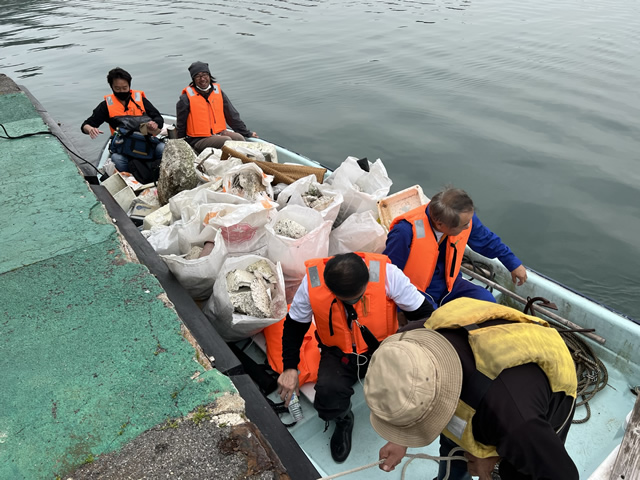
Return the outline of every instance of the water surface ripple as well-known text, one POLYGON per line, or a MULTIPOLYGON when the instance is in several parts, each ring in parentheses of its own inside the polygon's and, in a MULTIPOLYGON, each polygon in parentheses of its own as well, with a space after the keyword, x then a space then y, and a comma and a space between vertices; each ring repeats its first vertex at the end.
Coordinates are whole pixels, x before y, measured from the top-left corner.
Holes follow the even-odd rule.
POLYGON ((118 64, 133 73, 133 87, 144 89, 155 106, 172 114, 181 89, 188 83, 187 65, 196 60, 207 61, 249 126, 262 136, 335 167, 348 155, 383 159, 397 190, 419 182, 429 195, 449 183, 469 190, 485 223, 501 235, 526 264, 629 315, 640 318, 640 283, 636 272, 640 250, 640 169, 637 162, 640 150, 640 6, 631 0, 535 2, 511 2, 460 0, 406 1, 286 1, 223 1, 161 0, 142 6, 119 0, 96 2, 86 0, 4 1, 0 16, 0 69, 34 93, 85 154, 94 158, 103 144, 80 134, 79 126, 107 91, 106 72, 118 64))

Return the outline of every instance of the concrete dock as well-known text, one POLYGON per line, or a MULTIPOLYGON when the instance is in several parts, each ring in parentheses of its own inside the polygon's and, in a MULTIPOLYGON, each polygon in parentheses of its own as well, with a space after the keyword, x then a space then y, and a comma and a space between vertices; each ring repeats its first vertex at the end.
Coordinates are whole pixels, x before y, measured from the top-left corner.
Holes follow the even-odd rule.
POLYGON ((102 187, 87 183, 28 95, 5 76, 0 75, 0 122, 7 131, 0 129, 0 385, 0 479, 109 478, 312 478, 315 470, 261 397, 238 362, 158 258, 102 187))

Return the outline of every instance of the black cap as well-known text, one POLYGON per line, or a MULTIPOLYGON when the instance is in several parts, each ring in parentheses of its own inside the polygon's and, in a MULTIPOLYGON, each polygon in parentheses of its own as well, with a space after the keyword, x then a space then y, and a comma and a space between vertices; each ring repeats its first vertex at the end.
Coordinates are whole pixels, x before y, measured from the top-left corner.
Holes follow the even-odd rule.
POLYGON ((198 73, 205 72, 211 75, 208 64, 203 62, 198 61, 193 63, 192 63, 188 68, 191 78, 193 79, 198 73))

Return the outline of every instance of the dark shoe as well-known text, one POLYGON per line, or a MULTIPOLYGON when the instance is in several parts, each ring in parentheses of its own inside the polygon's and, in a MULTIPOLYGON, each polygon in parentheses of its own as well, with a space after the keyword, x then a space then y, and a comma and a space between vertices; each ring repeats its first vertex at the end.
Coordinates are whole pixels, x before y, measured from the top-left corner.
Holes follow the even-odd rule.
POLYGON ((354 414, 350 411, 342 418, 336 419, 336 426, 330 441, 331 455, 335 462, 340 463, 344 462, 349 455, 351 448, 352 433, 354 422, 354 414))

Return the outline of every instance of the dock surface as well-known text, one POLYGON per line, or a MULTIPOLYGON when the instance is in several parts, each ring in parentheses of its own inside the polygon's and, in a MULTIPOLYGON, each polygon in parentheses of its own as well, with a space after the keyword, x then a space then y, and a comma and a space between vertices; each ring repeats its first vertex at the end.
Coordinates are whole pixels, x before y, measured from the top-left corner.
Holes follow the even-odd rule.
MULTIPOLYGON (((242 427, 251 438, 251 424, 240 426, 212 421, 218 413, 244 418, 244 402, 229 377, 198 362, 200 353, 187 339, 185 327, 158 280, 138 259, 55 135, 39 134, 16 139, 0 138, 0 384, 0 478, 13 480, 67 478, 108 478, 109 464, 117 466, 118 478, 171 478, 182 463, 181 478, 233 476, 233 471, 247 472, 247 459, 239 455, 243 448, 226 451, 208 443, 213 437, 223 444, 243 436, 242 427), (189 441, 206 448, 188 448, 189 441), (202 428, 190 421, 196 417, 202 428)), ((0 75, 0 120, 9 136, 15 137, 50 131, 29 97, 7 77, 0 75)), ((262 470, 282 471, 281 466, 267 454, 262 470)))

